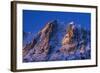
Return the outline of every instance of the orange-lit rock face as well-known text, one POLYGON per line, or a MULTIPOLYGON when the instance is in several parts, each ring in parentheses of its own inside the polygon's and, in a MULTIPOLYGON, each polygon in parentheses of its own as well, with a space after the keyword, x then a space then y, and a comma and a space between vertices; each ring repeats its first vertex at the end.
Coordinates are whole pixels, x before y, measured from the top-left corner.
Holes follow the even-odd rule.
MULTIPOLYGON (((90 51, 90 47, 89 44, 84 43, 87 39, 84 38, 80 39, 80 34, 81 36, 85 34, 84 33, 87 35, 89 35, 85 33, 86 31, 87 30, 82 31, 77 29, 77 26, 75 26, 74 22, 70 22, 68 25, 68 27, 65 26, 64 31, 58 31, 63 29, 63 28, 58 29, 57 25, 58 25, 57 21, 52 21, 54 22, 50 22, 45 25, 42 30, 39 31, 36 35, 35 37, 34 35, 32 41, 25 45, 25 47, 23 47, 23 62, 31 62, 46 61, 50 61, 65 60, 70 60, 70 57, 72 57, 72 59, 76 59, 76 57, 78 56, 77 60, 78 59, 81 59, 81 56, 83 59, 84 57, 84 56, 82 57, 81 55, 82 54, 83 54, 83 56, 86 51, 86 48, 89 52, 90 51), (60 39, 58 38, 60 35, 60 39), (80 55, 79 54, 79 53, 82 53, 80 55), (78 53, 78 55, 76 54, 77 53, 78 53), (74 56, 71 56, 72 55, 74 56)), ((30 34, 32 33, 27 33, 30 34)))
POLYGON ((75 25, 71 24, 70 23, 67 29, 67 32, 62 40, 62 48, 61 46, 60 51, 67 54, 71 52, 74 52, 76 45, 76 43, 69 43, 71 42, 74 35, 74 33, 75 25))
POLYGON ((69 36, 69 34, 66 34, 63 39, 62 41, 62 45, 65 45, 69 43, 71 39, 69 36))
POLYGON ((60 48, 60 52, 64 53, 65 54, 69 54, 75 51, 76 45, 75 43, 71 44, 68 44, 64 45, 60 48))
POLYGON ((67 32, 62 41, 62 45, 69 44, 67 43, 71 42, 71 40, 74 34, 73 34, 75 26, 70 24, 67 30, 67 32))

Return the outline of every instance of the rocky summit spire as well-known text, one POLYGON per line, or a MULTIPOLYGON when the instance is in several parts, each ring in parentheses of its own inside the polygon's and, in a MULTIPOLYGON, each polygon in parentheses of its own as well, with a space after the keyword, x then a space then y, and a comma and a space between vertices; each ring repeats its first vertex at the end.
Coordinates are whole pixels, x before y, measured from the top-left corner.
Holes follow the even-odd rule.
POLYGON ((24 48, 23 46, 23 62, 34 62, 45 61, 49 61, 66 60, 70 60, 75 59, 73 60, 79 59, 77 60, 82 59, 89 59, 90 57, 91 48, 90 43, 90 39, 91 39, 89 31, 85 30, 87 29, 77 27, 75 23, 75 22, 72 21, 67 24, 67 28, 65 25, 64 27, 55 20, 49 22, 35 35, 37 36, 34 36, 30 43, 26 44, 24 48), (64 28, 65 32, 62 31, 64 28), (60 27, 62 28, 59 28, 60 27))
POLYGON ((69 23, 67 28, 67 32, 62 40, 62 45, 64 45, 70 43, 72 38, 73 38, 74 34, 74 32, 75 26, 73 21, 69 23))
POLYGON ((72 42, 72 38, 74 37, 74 32, 75 26, 73 21, 69 23, 67 28, 67 32, 66 33, 62 40, 62 47, 60 48, 60 52, 67 53, 67 54, 71 52, 69 51, 73 51, 75 49, 76 45, 77 44, 72 42))
POLYGON ((50 34, 51 34, 53 29, 53 25, 57 23, 57 22, 55 19, 54 21, 47 23, 45 27, 40 31, 39 32, 37 35, 38 36, 34 38, 32 42, 23 49, 24 58, 23 56, 24 60, 25 61, 43 61, 47 59, 47 53, 48 55, 50 45, 49 44, 50 34))

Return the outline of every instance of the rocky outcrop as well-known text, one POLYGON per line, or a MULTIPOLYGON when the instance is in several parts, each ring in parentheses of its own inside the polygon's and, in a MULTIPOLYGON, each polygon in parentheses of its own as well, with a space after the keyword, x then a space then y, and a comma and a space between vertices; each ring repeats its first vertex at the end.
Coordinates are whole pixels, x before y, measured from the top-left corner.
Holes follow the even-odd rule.
POLYGON ((34 47, 37 42, 34 38, 31 43, 27 44, 24 48, 23 46, 24 50, 23 48, 23 57, 27 55, 29 51, 30 50, 34 47))
POLYGON ((66 45, 66 44, 70 43, 74 35, 74 31, 75 27, 74 22, 70 22, 68 25, 67 32, 64 37, 62 41, 62 45, 66 45))
POLYGON ((68 25, 67 32, 62 40, 62 48, 61 46, 60 51, 67 54, 75 51, 76 45, 77 47, 77 42, 73 41, 74 35, 75 35, 74 32, 76 28, 75 27, 74 22, 70 22, 68 25))
POLYGON ((43 29, 42 29, 34 36, 33 37, 30 42, 26 44, 23 48, 23 62, 32 62, 47 61, 68 60, 85 59, 89 59, 90 57, 90 49, 91 51, 90 47, 91 49, 90 42, 90 34, 89 32, 91 31, 88 31, 75 25, 75 23, 73 21, 67 24, 67 26, 63 25, 65 26, 58 24, 59 23, 55 20, 50 22, 49 22, 45 25, 43 29), (64 31, 66 32, 63 32, 64 31))
POLYGON ((47 53, 48 55, 50 45, 49 44, 50 34, 52 33, 53 25, 53 23, 56 21, 51 21, 53 22, 50 22, 47 24, 46 25, 40 32, 39 31, 37 35, 30 44, 26 45, 26 46, 23 50, 23 55, 24 61, 43 61, 47 59, 47 53))

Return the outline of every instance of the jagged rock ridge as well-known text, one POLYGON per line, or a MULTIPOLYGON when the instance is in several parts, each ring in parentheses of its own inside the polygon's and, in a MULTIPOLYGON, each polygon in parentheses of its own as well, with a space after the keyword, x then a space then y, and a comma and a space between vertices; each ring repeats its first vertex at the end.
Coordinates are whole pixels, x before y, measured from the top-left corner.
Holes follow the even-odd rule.
POLYGON ((47 24, 46 25, 40 32, 38 32, 37 36, 34 38, 33 39, 31 43, 26 46, 23 50, 23 57, 25 61, 43 61, 47 59, 47 53, 48 55, 50 45, 49 44, 50 34, 52 33, 53 27, 53 23, 55 23, 55 21, 51 22, 47 24))
POLYGON ((58 22, 55 20, 53 21, 52 21, 46 24, 46 25, 42 30, 38 32, 36 36, 34 37, 33 38, 31 42, 25 45, 25 47, 23 47, 23 62, 30 62, 47 61, 54 61, 61 60, 59 61, 64 60, 74 60, 79 59, 77 60, 84 59, 89 59, 90 57, 90 51, 91 53, 90 47, 91 49, 90 44, 90 34, 89 32, 91 31, 88 31, 81 27, 82 28, 77 27, 73 21, 67 24, 69 26, 67 27, 68 26, 62 27, 66 29, 66 32, 61 32, 65 30, 64 29, 60 29, 59 26, 58 22))

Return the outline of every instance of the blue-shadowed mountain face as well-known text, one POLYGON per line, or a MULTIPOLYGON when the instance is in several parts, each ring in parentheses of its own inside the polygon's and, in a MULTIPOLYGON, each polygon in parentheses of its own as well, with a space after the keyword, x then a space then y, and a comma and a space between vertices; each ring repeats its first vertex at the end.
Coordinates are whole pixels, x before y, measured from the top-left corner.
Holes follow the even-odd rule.
POLYGON ((42 27, 42 29, 35 34, 34 34, 31 32, 23 32, 23 62, 31 62, 48 61, 60 61, 67 60, 65 61, 70 60, 77 60, 90 59, 91 57, 91 48, 90 44, 91 40, 89 39, 91 39, 90 30, 84 29, 86 28, 81 27, 81 25, 78 26, 74 21, 72 21, 66 24, 64 23, 62 23, 57 20, 52 20, 45 24, 46 25, 42 27))

